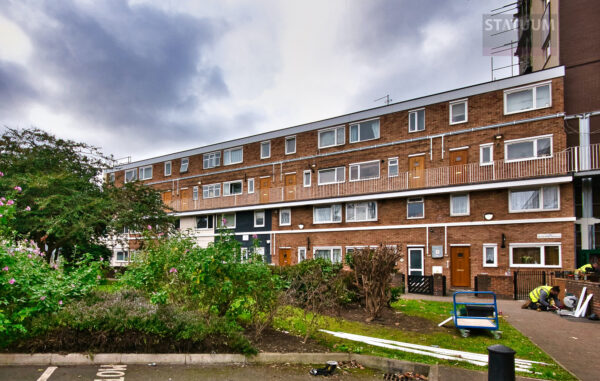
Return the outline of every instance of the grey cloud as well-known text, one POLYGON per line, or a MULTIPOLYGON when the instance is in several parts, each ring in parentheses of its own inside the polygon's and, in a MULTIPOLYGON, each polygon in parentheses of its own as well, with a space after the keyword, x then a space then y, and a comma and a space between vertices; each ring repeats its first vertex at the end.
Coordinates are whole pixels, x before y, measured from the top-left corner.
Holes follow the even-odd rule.
POLYGON ((6 115, 14 117, 23 106, 38 97, 38 93, 30 84, 27 79, 27 72, 21 66, 0 60, 0 97, 3 101, 0 101, 0 115, 6 115))

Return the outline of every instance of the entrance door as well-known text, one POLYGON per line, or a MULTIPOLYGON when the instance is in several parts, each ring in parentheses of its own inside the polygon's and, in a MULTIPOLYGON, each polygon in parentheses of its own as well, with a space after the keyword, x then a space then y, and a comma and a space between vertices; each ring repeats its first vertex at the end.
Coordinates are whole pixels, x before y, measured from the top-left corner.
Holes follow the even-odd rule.
POLYGON ((409 157, 408 168, 409 166, 409 186, 412 188, 419 188, 424 186, 424 179, 425 159, 425 155, 409 157))
POLYGON ((260 188, 260 202, 263 203, 268 203, 270 200, 269 194, 270 192, 271 179, 270 177, 266 177, 264 178, 260 178, 259 186, 260 188))
POLYGON ((292 264, 291 253, 291 249, 287 248, 280 248, 279 251, 279 265, 282 266, 288 266, 292 264))
POLYGON ((296 175, 297 174, 294 173, 290 174, 286 174, 284 179, 285 183, 285 187, 284 200, 295 200, 296 184, 296 175))
POLYGON ((191 196, 191 189, 187 188, 180 190, 181 209, 179 210, 186 210, 190 208, 191 196))
POLYGON ((419 275, 423 277, 424 273, 423 248, 409 248, 408 250, 409 268, 408 275, 419 275))
POLYGON ((451 266, 452 286, 461 287, 471 287, 470 278, 470 247, 451 247, 451 266))
POLYGON ((164 205, 168 207, 172 206, 171 205, 172 197, 172 193, 171 191, 167 191, 160 194, 164 205))
POLYGON ((450 151, 450 183, 455 184, 466 183, 468 179, 468 149, 463 149, 461 150, 450 151))

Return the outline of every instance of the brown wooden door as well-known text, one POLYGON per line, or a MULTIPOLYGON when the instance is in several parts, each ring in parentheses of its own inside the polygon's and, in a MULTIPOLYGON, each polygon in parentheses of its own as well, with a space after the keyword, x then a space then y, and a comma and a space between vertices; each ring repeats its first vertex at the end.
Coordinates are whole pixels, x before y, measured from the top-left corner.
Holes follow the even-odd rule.
POLYGON ((190 187, 185 189, 181 189, 180 192, 181 207, 180 210, 186 210, 190 208, 191 202, 191 191, 190 187))
POLYGON ((419 188, 424 186, 425 155, 421 155, 419 156, 409 157, 408 168, 409 166, 409 186, 412 188, 419 188))
POLYGON ((279 251, 279 265, 282 266, 288 266, 292 264, 291 253, 291 249, 287 248, 287 249, 280 248, 279 251))
POLYGON ((461 287, 470 287, 471 284, 470 279, 470 247, 451 247, 451 268, 452 286, 461 287))
POLYGON ((468 149, 463 149, 461 150, 450 151, 450 184, 466 183, 468 179, 468 149))
POLYGON ((284 196, 284 200, 295 200, 296 186, 296 174, 294 173, 292 174, 286 174, 284 179, 285 185, 284 196))
POLYGON ((172 197, 172 193, 171 191, 167 191, 162 193, 161 194, 161 198, 165 206, 170 207, 171 205, 172 197))
POLYGON ((266 177, 264 178, 260 178, 259 184, 260 200, 261 203, 268 203, 270 200, 269 194, 270 194, 271 179, 270 177, 266 177))

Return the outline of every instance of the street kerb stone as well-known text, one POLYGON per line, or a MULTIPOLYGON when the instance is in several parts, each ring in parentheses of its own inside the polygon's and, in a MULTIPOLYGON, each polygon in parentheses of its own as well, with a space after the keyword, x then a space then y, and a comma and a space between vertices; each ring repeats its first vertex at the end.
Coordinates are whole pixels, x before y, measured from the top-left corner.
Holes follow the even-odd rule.
POLYGON ((92 356, 92 360, 94 364, 120 364, 122 360, 121 357, 123 356, 119 353, 99 353, 101 354, 96 354, 92 356))
POLYGON ((186 354, 121 354, 121 363, 126 364, 146 364, 150 363, 163 364, 182 364, 182 365, 186 363, 186 354))
POLYGON ((36 354, 0 354, 0 365, 50 365, 51 361, 51 354, 46 354, 38 353, 36 354))
POLYGON ((247 358, 244 355, 234 354, 186 354, 186 364, 202 365, 219 364, 224 364, 245 363, 247 358))
POLYGON ((51 365, 89 365, 93 364, 92 358, 88 355, 77 353, 73 353, 64 355, 60 354, 55 354, 51 354, 51 365))

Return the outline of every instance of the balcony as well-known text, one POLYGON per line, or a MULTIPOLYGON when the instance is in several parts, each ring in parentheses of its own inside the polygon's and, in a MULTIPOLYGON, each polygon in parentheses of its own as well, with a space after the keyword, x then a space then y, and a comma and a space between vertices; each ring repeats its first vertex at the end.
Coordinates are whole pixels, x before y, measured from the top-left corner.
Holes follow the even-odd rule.
POLYGON ((475 163, 433 168, 417 171, 401 172, 395 177, 382 177, 375 179, 359 181, 346 181, 342 183, 323 185, 312 184, 309 188, 301 184, 263 189, 256 189, 254 193, 203 199, 200 186, 199 199, 185 198, 175 198, 169 203, 170 207, 177 211, 207 210, 242 206, 350 196, 463 185, 562 175, 578 172, 600 169, 600 145, 593 145, 589 147, 573 147, 549 157, 507 163, 502 160, 495 161, 487 165, 475 163))

